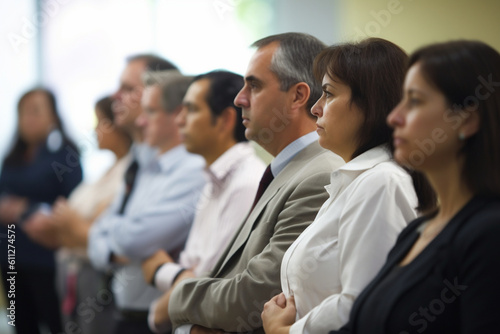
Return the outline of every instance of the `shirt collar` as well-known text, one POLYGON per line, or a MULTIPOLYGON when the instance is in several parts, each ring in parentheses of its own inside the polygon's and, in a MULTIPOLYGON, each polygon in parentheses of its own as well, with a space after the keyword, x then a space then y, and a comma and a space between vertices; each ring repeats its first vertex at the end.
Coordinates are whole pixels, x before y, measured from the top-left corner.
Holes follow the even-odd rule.
POLYGON ((285 167, 290 161, 293 157, 306 147, 316 141, 319 137, 315 130, 297 139, 288 145, 272 160, 271 165, 271 170, 274 177, 276 177, 285 167))
POLYGON ((160 155, 158 155, 156 161, 161 171, 164 172, 168 171, 171 167, 175 165, 178 160, 188 153, 185 148, 184 145, 179 145, 175 147, 160 155))
POLYGON ((254 154, 254 150, 250 143, 246 142, 236 144, 226 151, 213 162, 209 167, 205 168, 205 173, 211 178, 215 180, 221 181, 228 176, 227 175, 231 173, 240 162, 242 160, 246 157, 250 155, 254 154))
POLYGON ((380 145, 369 150, 364 152, 338 169, 340 171, 364 171, 369 169, 380 163, 391 160, 392 159, 389 148, 384 145, 380 145))
POLYGON ((331 197, 334 197, 341 193, 352 181, 365 171, 368 170, 381 163, 392 160, 389 148, 384 145, 380 145, 365 152, 355 158, 331 173, 330 178, 330 184, 325 186, 325 188, 331 197))

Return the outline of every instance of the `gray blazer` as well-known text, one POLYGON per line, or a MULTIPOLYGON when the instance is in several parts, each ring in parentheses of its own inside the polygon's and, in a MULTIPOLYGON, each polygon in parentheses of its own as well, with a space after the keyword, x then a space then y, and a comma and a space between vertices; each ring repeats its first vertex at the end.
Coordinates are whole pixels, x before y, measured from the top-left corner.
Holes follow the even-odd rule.
POLYGON ((196 324, 211 328, 222 329, 227 332, 263 332, 260 314, 266 301, 281 292, 280 271, 282 257, 288 248, 299 235, 313 220, 328 196, 324 186, 329 184, 331 172, 343 165, 343 160, 331 152, 320 147, 319 142, 314 142, 297 154, 278 175, 268 187, 257 204, 231 242, 208 278, 189 279, 182 282, 174 289, 170 299, 169 312, 174 328, 187 323, 196 324))

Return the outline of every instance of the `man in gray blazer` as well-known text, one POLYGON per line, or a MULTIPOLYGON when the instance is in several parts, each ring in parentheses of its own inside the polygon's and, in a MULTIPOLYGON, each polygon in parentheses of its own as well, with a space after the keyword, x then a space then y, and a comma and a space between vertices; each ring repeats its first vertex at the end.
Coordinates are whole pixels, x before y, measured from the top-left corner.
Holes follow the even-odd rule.
POLYGON ((315 119, 310 113, 310 108, 321 95, 321 88, 312 75, 313 58, 324 48, 324 44, 312 36, 296 33, 286 33, 261 39, 252 45, 258 48, 250 61, 245 78, 245 85, 235 99, 235 104, 241 108, 246 137, 255 141, 275 157, 262 180, 272 181, 257 202, 209 277, 184 279, 181 274, 168 302, 168 313, 155 314, 155 322, 164 320, 169 317, 173 324, 175 333, 209 333, 213 329, 220 329, 227 332, 263 332, 260 314, 266 301, 280 292, 280 269, 282 258, 286 250, 299 235, 314 219, 319 209, 328 196, 324 186, 329 183, 330 173, 344 163, 341 158, 318 146, 315 119))

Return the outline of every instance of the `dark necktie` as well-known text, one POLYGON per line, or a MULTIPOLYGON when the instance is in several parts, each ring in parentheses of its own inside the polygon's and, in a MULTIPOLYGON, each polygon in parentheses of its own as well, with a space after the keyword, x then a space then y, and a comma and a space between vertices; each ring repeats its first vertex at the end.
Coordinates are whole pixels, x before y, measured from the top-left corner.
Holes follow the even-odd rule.
POLYGON ((251 209, 250 212, 251 212, 271 182, 273 181, 274 177, 271 171, 271 167, 269 164, 262 177, 257 191, 256 196, 251 209))
POLYGON ((139 166, 137 160, 134 160, 129 166, 126 171, 125 174, 125 182, 126 186, 124 195, 120 209, 118 213, 120 214, 120 215, 124 213, 125 208, 131 194, 136 178, 137 173, 139 166))

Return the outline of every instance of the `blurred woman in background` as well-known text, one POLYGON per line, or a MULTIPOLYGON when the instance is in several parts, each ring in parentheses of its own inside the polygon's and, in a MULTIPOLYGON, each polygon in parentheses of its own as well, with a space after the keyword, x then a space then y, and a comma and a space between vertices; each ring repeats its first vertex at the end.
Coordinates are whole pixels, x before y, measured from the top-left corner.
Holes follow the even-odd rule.
POLYGON ((77 148, 66 135, 58 113, 54 94, 45 88, 36 88, 25 93, 18 102, 18 122, 13 146, 3 162, 0 178, 0 235, 15 234, 15 239, 4 239, 0 244, 0 254, 2 272, 4 277, 4 291, 8 292, 9 288, 5 280, 8 272, 15 272, 15 297, 6 299, 8 303, 15 301, 15 328, 18 333, 38 334, 43 326, 53 334, 62 332, 60 312, 55 286, 55 262, 53 248, 56 244, 54 238, 47 236, 41 227, 50 211, 50 207, 59 196, 68 196, 83 177, 77 148), (8 261, 8 253, 12 254, 15 249, 15 265, 8 261))
POLYGON ((116 161, 107 172, 97 181, 90 184, 82 183, 72 192, 68 200, 62 198, 58 199, 53 208, 52 221, 59 243, 63 248, 59 251, 58 258, 61 282, 62 310, 64 318, 76 322, 84 334, 112 332, 114 303, 110 291, 104 292, 99 290, 106 287, 102 285, 104 280, 103 274, 94 270, 90 264, 86 255, 88 232, 93 222, 111 203, 122 185, 125 171, 129 164, 131 159, 128 153, 132 143, 131 137, 123 130, 114 125, 114 115, 112 111, 112 100, 109 96, 99 100, 95 106, 95 114, 97 119, 96 132, 99 149, 109 150, 115 155, 116 161), (96 313, 89 322, 90 315, 88 312, 78 312, 78 305, 90 298, 98 298, 104 299, 103 310, 96 313))

